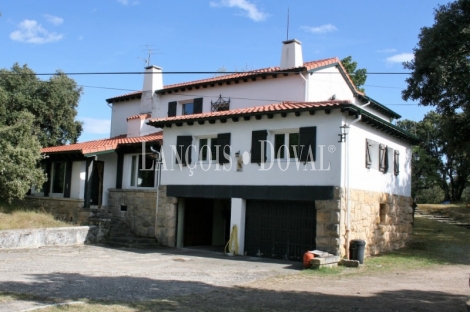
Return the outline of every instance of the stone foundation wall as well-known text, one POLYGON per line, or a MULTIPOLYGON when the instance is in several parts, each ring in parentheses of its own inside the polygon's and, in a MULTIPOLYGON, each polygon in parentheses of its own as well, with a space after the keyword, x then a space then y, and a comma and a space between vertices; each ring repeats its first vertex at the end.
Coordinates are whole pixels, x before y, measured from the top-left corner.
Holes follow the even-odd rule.
POLYGON ((76 223, 81 224, 88 224, 88 219, 90 216, 90 209, 83 209, 84 203, 84 199, 61 198, 51 197, 43 197, 35 196, 29 195, 31 196, 26 196, 24 200, 16 202, 21 205, 25 205, 35 210, 48 212, 55 216, 55 218, 68 222, 76 223))
MULTIPOLYGON (((402 248, 411 236, 412 232, 412 198, 398 195, 352 189, 350 192, 350 239, 363 239, 366 243, 365 255, 374 255, 386 251, 402 248)), ((342 221, 341 228, 342 237, 345 241, 346 235, 346 224, 342 221)), ((346 216, 346 206, 344 206, 342 211, 344 216, 346 216)), ((346 245, 342 245, 342 252, 345 252, 346 245)))
MULTIPOLYGON (((412 233, 412 198, 391 194, 351 189, 350 194, 350 228, 349 239, 363 239, 366 243, 365 256, 378 254, 382 252, 402 248, 410 237, 412 233)), ((346 238, 346 220, 347 210, 345 189, 338 187, 334 191, 333 200, 314 201, 317 212, 316 244, 318 249, 337 255, 346 256, 346 238)))
POLYGON ((145 237, 156 237, 159 242, 163 245, 173 247, 175 246, 176 220, 176 208, 177 198, 166 197, 166 186, 160 186, 159 204, 157 226, 156 225, 156 201, 157 191, 154 189, 150 190, 128 189, 109 189, 108 207, 108 211, 113 216, 122 219, 131 229, 136 236, 145 237))

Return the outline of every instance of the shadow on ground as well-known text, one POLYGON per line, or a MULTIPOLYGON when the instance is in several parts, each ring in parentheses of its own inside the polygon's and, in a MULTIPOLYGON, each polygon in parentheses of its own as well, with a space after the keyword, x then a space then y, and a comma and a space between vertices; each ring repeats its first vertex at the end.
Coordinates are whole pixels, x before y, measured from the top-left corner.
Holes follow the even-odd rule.
POLYGON ((55 274, 37 274, 29 275, 30 281, 20 282, 5 282, 0 284, 0 291, 7 292, 16 300, 25 300, 25 295, 31 295, 31 298, 60 302, 70 300, 85 299, 91 304, 107 306, 118 304, 136 311, 180 310, 184 311, 195 310, 203 311, 218 310, 239 311, 246 310, 273 311, 299 311, 303 310, 318 311, 464 311, 464 296, 442 292, 427 292, 407 289, 381 292, 367 297, 358 293, 352 294, 336 295, 314 292, 275 291, 242 287, 219 287, 204 283, 172 280, 156 280, 147 278, 123 276, 119 277, 97 277, 74 274, 59 273, 55 274))

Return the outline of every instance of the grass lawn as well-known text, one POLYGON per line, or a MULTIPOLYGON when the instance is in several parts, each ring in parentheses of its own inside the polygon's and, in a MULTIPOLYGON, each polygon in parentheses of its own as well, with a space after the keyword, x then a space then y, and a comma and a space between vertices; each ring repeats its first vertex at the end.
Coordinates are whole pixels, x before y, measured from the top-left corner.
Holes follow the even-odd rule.
POLYGON ((419 204, 418 207, 421 210, 433 214, 440 214, 446 216, 451 217, 455 220, 465 223, 470 223, 470 207, 465 204, 449 204, 445 205, 439 204, 419 204))
POLYGON ((70 224, 62 221, 56 220, 52 214, 45 212, 38 211, 26 208, 17 204, 11 204, 0 202, 0 230, 22 229, 43 228, 73 226, 70 224))

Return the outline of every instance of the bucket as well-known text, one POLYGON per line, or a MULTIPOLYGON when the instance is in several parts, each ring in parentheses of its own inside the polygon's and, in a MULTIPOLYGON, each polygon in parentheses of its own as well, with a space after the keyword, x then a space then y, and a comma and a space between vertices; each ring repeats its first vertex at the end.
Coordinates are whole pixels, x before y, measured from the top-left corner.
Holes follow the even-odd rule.
POLYGON ((310 260, 314 258, 314 254, 310 251, 306 251, 303 257, 303 264, 304 268, 310 268, 311 265, 310 260))

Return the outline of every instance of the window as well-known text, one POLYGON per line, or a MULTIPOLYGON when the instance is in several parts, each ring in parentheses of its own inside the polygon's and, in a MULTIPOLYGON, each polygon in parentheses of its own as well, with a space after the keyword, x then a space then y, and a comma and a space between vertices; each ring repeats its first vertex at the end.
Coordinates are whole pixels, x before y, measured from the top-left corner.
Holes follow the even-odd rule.
POLYGON ((182 115, 185 115, 198 114, 202 113, 203 103, 203 98, 197 98, 192 101, 185 102, 181 103, 182 107, 182 115))
POLYGON ((217 142, 217 138, 204 138, 199 140, 199 153, 200 161, 205 161, 216 160, 216 156, 217 146, 216 148, 217 142))
POLYGON ((192 102, 190 103, 186 103, 182 105, 183 109, 182 114, 185 115, 189 115, 194 114, 194 103, 192 102))
POLYGON ((142 155, 136 155, 132 156, 131 161, 131 168, 130 187, 155 187, 155 175, 156 165, 154 157, 153 159, 153 154, 148 154, 144 156, 145 164, 143 163, 143 159, 142 155), (141 170, 145 168, 147 170, 141 170))
POLYGON ((65 172, 65 168, 66 166, 64 162, 56 162, 52 164, 52 183, 51 190, 52 188, 52 193, 62 193, 64 192, 65 172))
POLYGON ((398 150, 395 150, 394 153, 394 172, 395 176, 398 176, 399 174, 399 154, 400 154, 398 150))
POLYGON ((298 158, 299 154, 298 155, 299 137, 299 133, 284 133, 282 134, 275 134, 274 139, 274 154, 275 152, 274 158, 278 159, 293 158, 298 158))

